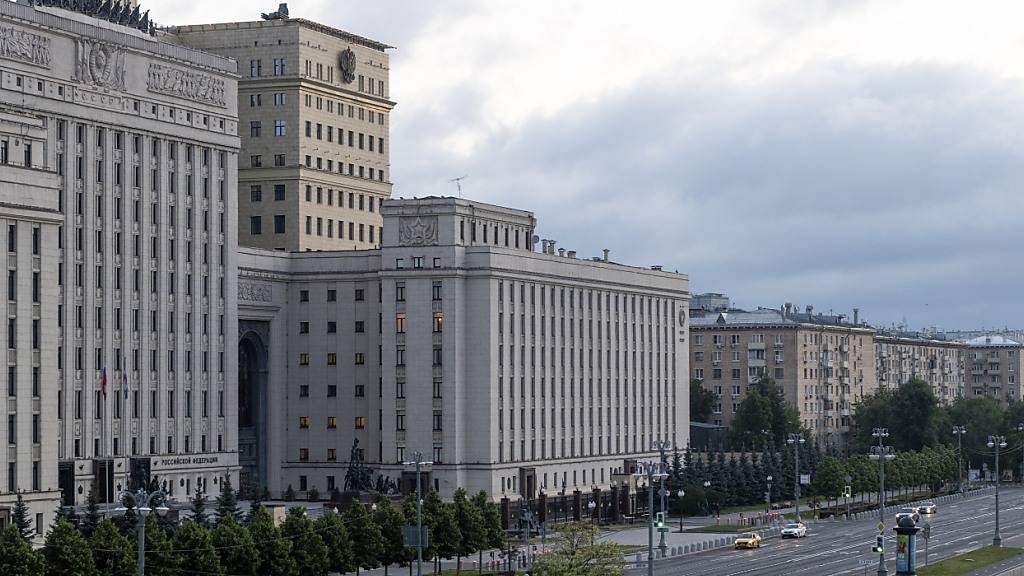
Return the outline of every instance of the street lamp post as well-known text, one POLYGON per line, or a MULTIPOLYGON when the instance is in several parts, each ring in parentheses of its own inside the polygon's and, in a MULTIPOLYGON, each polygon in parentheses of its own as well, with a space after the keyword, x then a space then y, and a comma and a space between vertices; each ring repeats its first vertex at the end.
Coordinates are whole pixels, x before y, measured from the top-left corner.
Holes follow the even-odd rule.
MULTIPOLYGON (((664 472, 668 469, 666 458, 666 451, 670 446, 669 441, 658 440, 653 443, 653 448, 659 451, 661 469, 665 476, 661 479, 659 492, 660 500, 660 506, 663 520, 667 516, 666 501, 667 492, 666 487, 666 481, 668 474, 664 472)), ((665 531, 661 531, 659 538, 659 548, 664 555, 667 548, 665 531)))
POLYGON ((1001 448, 1005 448, 1007 444, 1005 440, 1005 436, 990 435, 988 438, 987 446, 994 449, 996 483, 995 492, 995 530, 992 543, 993 547, 1000 547, 1001 543, 999 519, 999 492, 1000 482, 999 453, 1001 448))
POLYGON ((962 438, 965 433, 966 435, 966 426, 954 426, 952 432, 957 437, 958 445, 958 461, 959 481, 962 497, 966 498, 966 491, 963 478, 962 445, 962 438))
POLYGON ((684 521, 683 514, 683 506, 682 499, 685 495, 685 491, 682 489, 678 489, 677 495, 679 499, 680 513, 680 523, 679 532, 683 534, 683 525, 684 521))
MULTIPOLYGON (((1022 453, 1021 470, 1021 474, 1020 481, 1022 486, 1024 486, 1024 442, 1022 442, 1022 453)), ((1017 427, 1018 432, 1024 432, 1024 423, 1019 423, 1017 427)))
POLYGON ((416 484, 416 501, 417 523, 417 576, 422 576, 422 553, 423 549, 422 534, 422 506, 421 483, 421 466, 434 464, 432 462, 423 460, 422 452, 417 451, 412 453, 413 459, 414 460, 402 463, 406 466, 415 466, 416 484))
MULTIPOLYGON (((888 437, 889 433, 887 428, 873 428, 872 437, 878 438, 878 445, 872 447, 870 458, 879 460, 880 469, 879 480, 879 511, 880 525, 884 525, 885 515, 885 509, 884 466, 885 461, 895 457, 891 446, 884 446, 884 438, 888 437)), ((878 576, 887 576, 887 571, 885 563, 884 551, 880 550, 879 555, 879 564, 877 572, 878 576)))
POLYGON ((771 493, 773 477, 771 474, 766 477, 767 486, 766 497, 766 515, 771 515, 771 493))
POLYGON ((846 519, 849 520, 850 516, 850 502, 852 495, 852 476, 848 474, 844 478, 846 482, 846 486, 850 487, 850 491, 844 491, 845 498, 847 511, 846 515, 846 519))
MULTIPOLYGON (((163 503, 167 495, 160 489, 153 492, 147 492, 143 487, 134 492, 125 492, 125 499, 130 499, 137 514, 137 560, 139 576, 145 576, 145 531, 146 517, 155 510, 159 516, 165 516, 169 510, 163 503)), ((122 506, 115 509, 114 513, 120 516, 127 512, 128 508, 122 506)))
POLYGON ((705 497, 705 508, 710 518, 711 512, 709 501, 708 493, 711 483, 708 479, 703 482, 705 497))
POLYGON ((786 442, 794 447, 795 469, 795 480, 794 493, 796 505, 795 516, 797 522, 801 522, 800 515, 800 468, 799 459, 800 445, 804 444, 806 441, 802 433, 789 433, 786 442))
POLYGON ((668 475, 665 473, 660 465, 656 466, 652 461, 642 465, 638 465, 638 469, 634 476, 647 478, 648 514, 649 519, 648 526, 648 559, 647 568, 648 576, 653 576, 654 544, 654 515, 653 511, 654 507, 654 496, 653 487, 655 479, 663 481, 668 475))

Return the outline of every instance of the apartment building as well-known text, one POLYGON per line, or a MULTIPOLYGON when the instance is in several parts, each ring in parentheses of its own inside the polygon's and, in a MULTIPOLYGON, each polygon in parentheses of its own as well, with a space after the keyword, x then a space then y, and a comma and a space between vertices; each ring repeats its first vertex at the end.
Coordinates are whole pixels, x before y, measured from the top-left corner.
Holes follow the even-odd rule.
MULTIPOLYGON (((0 475, 0 499, 9 500, 14 489, 44 494, 48 499, 59 489, 65 504, 81 503, 94 483, 101 501, 114 501, 127 488, 130 474, 157 475, 172 497, 183 498, 198 485, 217 495, 221 477, 237 474, 235 430, 235 338, 235 315, 230 296, 235 292, 237 115, 235 62, 174 44, 138 16, 104 18, 44 1, 33 3, 0 2, 0 124, 2 199, 20 207, 7 206, 8 326, 8 426, 14 430, 0 475)), ((50 501, 34 507, 48 527, 55 508, 50 501)))
POLYGON ((169 30, 184 44, 235 59, 240 66, 237 101, 242 149, 239 170, 239 245, 286 251, 364 249, 380 246, 382 230, 380 204, 391 196, 389 118, 395 103, 390 100, 388 45, 311 21, 278 13, 258 21, 181 26, 169 30))
POLYGON ((848 443, 853 408, 862 398, 876 391, 874 331, 856 321, 850 322, 843 316, 814 314, 810 306, 802 313, 788 305, 779 309, 733 310, 695 314, 691 319, 690 365, 692 377, 717 396, 712 423, 728 427, 751 386, 763 376, 770 376, 780 385, 789 403, 797 409, 802 423, 821 445, 841 449, 848 443))
POLYGON ((947 405, 964 396, 964 375, 967 347, 964 343, 941 339, 935 336, 916 333, 879 330, 874 337, 875 347, 877 385, 878 389, 897 388, 912 378, 920 378, 931 385, 936 396, 942 403, 947 405))
POLYGON ((1003 404, 1021 400, 1022 396, 1021 374, 1024 369, 1022 354, 1024 347, 1021 343, 999 335, 977 336, 967 341, 966 345, 964 366, 965 394, 970 397, 982 397, 986 396, 998 399, 1003 404))
POLYGON ((357 452, 375 472, 412 489, 412 470, 403 464, 417 452, 432 462, 426 484, 448 496, 459 486, 498 495, 535 495, 538 491, 608 486, 612 475, 637 459, 654 457, 653 442, 662 439, 684 447, 688 439, 687 276, 618 264, 601 257, 582 259, 572 251, 555 251, 553 241, 535 245, 536 220, 530 212, 452 198, 386 201, 383 207, 383 246, 377 250, 285 253, 243 248, 240 257, 240 407, 242 466, 275 495, 290 486, 297 491, 341 489, 352 452, 357 452))

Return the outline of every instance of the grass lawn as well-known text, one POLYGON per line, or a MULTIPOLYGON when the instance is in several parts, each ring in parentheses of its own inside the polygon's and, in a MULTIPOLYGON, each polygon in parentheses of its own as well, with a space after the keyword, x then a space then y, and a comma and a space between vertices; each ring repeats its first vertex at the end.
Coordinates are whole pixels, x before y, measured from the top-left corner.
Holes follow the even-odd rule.
POLYGON ((980 568, 997 563, 1024 553, 1024 549, 1008 547, 995 548, 990 546, 952 557, 927 567, 917 567, 918 576, 955 576, 966 575, 980 568))

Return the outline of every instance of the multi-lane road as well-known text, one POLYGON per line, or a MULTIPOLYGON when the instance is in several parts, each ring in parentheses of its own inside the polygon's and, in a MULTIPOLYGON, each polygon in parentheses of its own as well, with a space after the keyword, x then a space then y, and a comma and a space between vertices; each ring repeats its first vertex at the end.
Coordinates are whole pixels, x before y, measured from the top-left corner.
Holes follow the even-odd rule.
MULTIPOLYGON (((739 551, 728 549, 655 561, 654 572, 660 576, 766 576, 771 575, 808 576, 876 574, 879 554, 870 552, 878 533, 876 518, 853 521, 822 521, 810 524, 807 538, 783 541, 776 537, 767 539, 760 549, 739 551)), ((995 524, 993 492, 988 492, 941 505, 935 515, 923 516, 919 526, 926 522, 931 523, 931 536, 928 547, 929 562, 935 561, 992 543, 995 524)), ((1003 488, 1000 497, 1001 534, 1004 546, 1024 546, 1024 491, 1019 488, 1003 488)), ((895 573, 894 516, 886 517, 886 564, 890 575, 895 573)), ((925 542, 918 536, 918 566, 924 566, 925 542)), ((628 572, 632 575, 646 574, 646 566, 628 572)))

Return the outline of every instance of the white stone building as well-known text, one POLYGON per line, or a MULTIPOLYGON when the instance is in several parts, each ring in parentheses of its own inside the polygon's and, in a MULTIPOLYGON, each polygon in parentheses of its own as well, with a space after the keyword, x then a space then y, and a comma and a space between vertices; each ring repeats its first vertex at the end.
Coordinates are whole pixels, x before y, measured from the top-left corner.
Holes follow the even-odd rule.
POLYGON ((451 198, 388 201, 383 204, 383 244, 380 249, 345 252, 284 253, 242 248, 239 261, 240 417, 251 426, 241 428, 241 464, 272 492, 342 489, 354 441, 374 473, 400 481, 404 491, 413 487, 410 469, 402 464, 418 452, 433 462, 426 483, 448 496, 458 487, 498 493, 533 495, 539 490, 608 485, 612 475, 635 459, 653 457, 652 442, 663 439, 684 447, 688 439, 688 279, 683 275, 616 264, 603 257, 582 259, 547 242, 537 251, 532 213, 451 198))
MULTIPOLYGON (((47 4, 0 2, 0 108, 4 108, 0 181, 16 183, 27 221, 44 210, 41 306, 34 309, 27 298, 8 305, 8 315, 17 317, 18 349, 8 355, 8 371, 18 377, 18 395, 4 404, 8 415, 16 412, 18 436, 3 458, 16 454, 14 488, 36 490, 50 498, 60 487, 65 503, 81 503, 94 481, 102 500, 112 501, 126 488, 131 472, 158 475, 174 498, 182 499, 199 484, 216 495, 220 476, 237 473, 235 402, 235 333, 237 123, 236 62, 169 43, 135 14, 117 23, 47 4), (42 347, 29 351, 29 317, 39 317, 42 347), (41 415, 41 442, 28 444, 30 413, 41 415), (26 392, 37 357, 41 355, 38 399, 26 392), (30 461, 40 463, 39 483, 32 478, 30 461), (54 209, 62 215, 59 228, 51 223, 54 209)), ((18 224, 18 254, 9 254, 8 270, 17 269, 17 286, 28 283, 36 258, 26 250, 34 223, 18 224)), ((0 468, 0 502, 10 493, 9 468, 0 468)), ((48 504, 34 509, 51 516, 56 506, 48 504)))

